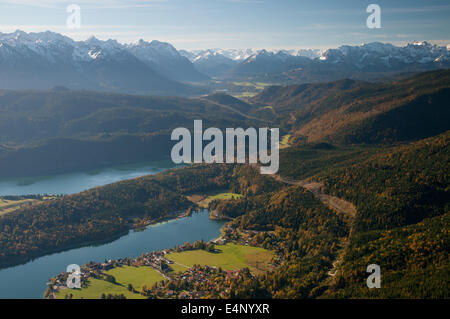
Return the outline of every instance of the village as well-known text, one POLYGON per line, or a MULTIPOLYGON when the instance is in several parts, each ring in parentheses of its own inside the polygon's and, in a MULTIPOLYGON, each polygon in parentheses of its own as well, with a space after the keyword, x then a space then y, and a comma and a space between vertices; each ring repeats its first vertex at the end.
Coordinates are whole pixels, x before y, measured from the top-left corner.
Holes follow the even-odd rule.
POLYGON ((168 299, 172 298, 183 299, 199 299, 207 297, 219 297, 224 298, 228 297, 231 281, 242 277, 242 270, 231 270, 225 271, 220 268, 213 266, 204 266, 196 265, 184 272, 175 274, 170 281, 163 285, 153 287, 152 290, 144 292, 149 298, 164 298, 168 299))
MULTIPOLYGON (((228 288, 232 281, 242 277, 242 276, 251 278, 252 274, 241 269, 235 270, 222 270, 221 267, 204 265, 194 265, 180 271, 179 267, 175 269, 176 263, 170 259, 170 254, 198 250, 202 250, 212 253, 218 253, 221 247, 227 244, 232 243, 244 246, 256 247, 260 246, 258 236, 262 232, 252 231, 239 231, 226 224, 222 231, 222 236, 209 242, 198 241, 193 244, 189 243, 165 250, 145 253, 136 258, 123 258, 101 262, 91 262, 80 267, 81 289, 88 288, 88 281, 92 278, 105 280, 116 284, 116 279, 107 272, 118 267, 149 267, 161 274, 165 281, 155 282, 151 287, 144 285, 140 290, 136 290, 132 287, 128 289, 135 294, 139 294, 148 298, 168 298, 191 299, 204 298, 208 296, 213 296, 221 298, 226 298, 230 292, 228 288)), ((46 299, 55 299, 58 292, 65 293, 67 298, 72 290, 67 287, 68 272, 63 272, 49 280, 48 287, 45 294, 46 299)), ((281 263, 283 258, 280 252, 274 256, 272 268, 281 263)), ((276 246, 275 237, 268 232, 264 232, 265 237, 272 241, 271 245, 276 246)))

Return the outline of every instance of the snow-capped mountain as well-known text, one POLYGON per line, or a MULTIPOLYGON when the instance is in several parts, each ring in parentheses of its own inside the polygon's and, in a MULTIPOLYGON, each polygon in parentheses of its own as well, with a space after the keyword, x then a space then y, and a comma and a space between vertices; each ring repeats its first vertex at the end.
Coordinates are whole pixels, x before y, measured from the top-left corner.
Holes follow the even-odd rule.
POLYGON ((199 71, 212 77, 221 77, 225 73, 230 70, 233 66, 239 63, 239 62, 228 57, 214 50, 207 50, 192 58, 192 62, 199 71))
MULTIPOLYGON (((287 61, 288 65, 283 68, 298 67, 308 62, 304 59, 294 59, 297 57, 307 58, 315 63, 335 65, 343 65, 360 70, 361 69, 372 69, 380 71, 380 66, 383 70, 388 69, 393 70, 410 66, 417 65, 424 68, 427 63, 431 67, 445 66, 450 60, 450 45, 446 46, 439 46, 424 42, 415 42, 402 47, 398 47, 391 44, 374 42, 357 46, 351 46, 345 45, 335 49, 330 49, 323 51, 316 49, 282 50, 277 51, 271 50, 254 50, 250 49, 236 50, 229 50, 215 49, 195 51, 190 52, 184 51, 183 54, 187 57, 195 64, 197 63, 208 64, 214 67, 225 62, 224 58, 228 58, 227 63, 231 65, 230 60, 239 62, 235 67, 240 68, 246 65, 257 63, 258 60, 267 64, 265 68, 259 68, 259 72, 269 72, 272 68, 276 70, 281 61, 287 61)), ((209 70, 203 70, 205 73, 209 70)))
POLYGON ((320 55, 319 60, 323 62, 334 64, 344 64, 361 69, 394 69, 403 67, 406 65, 419 64, 417 65, 432 64, 438 65, 441 63, 446 63, 450 62, 450 52, 448 47, 433 45, 425 41, 423 42, 415 42, 402 47, 397 47, 391 44, 387 44, 375 42, 358 46, 342 46, 336 49, 330 49, 325 51, 320 55))
POLYGON ((307 57, 313 59, 320 56, 321 52, 319 49, 302 49, 294 50, 296 49, 284 50, 277 50, 255 49, 219 49, 215 49, 199 50, 190 51, 182 50, 179 53, 186 57, 193 62, 202 57, 202 56, 213 55, 219 55, 238 62, 242 62, 252 56, 256 55, 263 50, 268 52, 277 53, 282 52, 288 55, 297 56, 302 56, 307 57))
POLYGON ((298 50, 293 50, 295 51, 291 54, 293 55, 306 57, 312 59, 319 57, 321 54, 321 50, 319 49, 300 49, 298 50))
POLYGON ((303 82, 328 81, 343 78, 370 79, 387 73, 421 71, 450 67, 450 46, 438 46, 425 42, 415 42, 402 47, 377 42, 354 46, 347 45, 323 51, 312 49, 289 50, 217 49, 190 51, 178 51, 170 44, 157 41, 148 42, 143 40, 133 44, 122 44, 114 40, 103 41, 93 37, 83 41, 75 41, 63 35, 51 32, 28 33, 19 30, 10 34, 0 33, 0 88, 21 89, 46 89, 56 86, 65 86, 76 89, 110 90, 134 93, 181 94, 192 93, 188 87, 180 82, 195 82, 208 80, 208 76, 223 79, 258 78, 262 81, 283 83, 287 81, 298 83, 303 82))
POLYGON ((294 52, 290 52, 285 50, 275 51, 261 50, 257 53, 252 55, 237 65, 230 71, 229 76, 249 76, 253 74, 268 74, 281 73, 289 70, 301 68, 312 63, 312 59, 303 56, 299 56, 294 52))
POLYGON ((227 58, 234 61, 238 62, 243 61, 252 55, 256 54, 261 50, 253 49, 223 49, 216 48, 212 49, 200 50, 195 50, 191 51, 181 50, 179 53, 186 57, 192 62, 198 58, 209 55, 214 55, 218 56, 219 55, 227 58))
POLYGON ((199 50, 189 51, 183 50, 179 53, 191 61, 199 71, 212 77, 221 77, 229 71, 236 65, 245 60, 253 55, 257 54, 261 50, 249 49, 223 49, 213 48, 215 49, 199 50))
POLYGON ((371 79, 373 74, 383 72, 397 72, 420 71, 450 67, 450 46, 438 46, 425 42, 415 42, 402 47, 395 46, 391 44, 374 42, 357 46, 342 46, 336 49, 330 49, 323 51, 316 49, 284 50, 275 51, 265 50, 225 50, 215 49, 190 52, 190 59, 204 73, 214 76, 222 76, 229 79, 247 77, 256 75, 263 76, 267 81, 274 77, 278 80, 285 78, 294 81, 326 81, 346 77, 364 79, 371 79), (236 53, 248 53, 245 59, 241 59, 242 55, 236 53), (224 68, 224 58, 229 58, 228 62, 224 68), (220 73, 215 71, 221 64, 220 73), (234 66, 230 61, 235 61, 234 66))
POLYGON ((114 40, 103 41, 92 37, 85 41, 76 41, 54 32, 28 33, 19 30, 9 34, 0 33, 0 87, 15 89, 33 88, 44 89, 59 85, 63 85, 70 88, 99 89, 138 93, 179 94, 187 90, 184 86, 176 81, 195 81, 204 80, 208 78, 197 71, 189 60, 179 54, 175 48, 169 44, 156 41, 150 42, 141 41, 137 44, 127 45, 121 44, 114 40))
POLYGON ((183 56, 170 44, 154 40, 149 43, 141 39, 138 43, 126 45, 127 50, 133 54, 139 59, 147 64, 158 72, 178 81, 203 81, 209 78, 197 71, 189 60, 189 59, 183 56))
POLYGON ((269 63, 266 66, 268 70, 264 70, 270 72, 278 68, 279 60, 284 61, 288 59, 295 60, 295 57, 307 57, 312 59, 320 56, 320 50, 316 49, 284 50, 278 50, 252 49, 217 49, 199 50, 190 52, 188 51, 179 52, 189 59, 197 68, 201 72, 210 76, 216 77, 220 77, 226 74, 234 67, 240 64, 245 65, 257 59, 261 63, 269 63), (271 57, 275 57, 273 61, 269 61, 271 57))
POLYGON ((216 49, 216 52, 221 54, 233 60, 238 61, 243 61, 249 57, 259 52, 259 50, 251 49, 230 49, 226 50, 216 49))

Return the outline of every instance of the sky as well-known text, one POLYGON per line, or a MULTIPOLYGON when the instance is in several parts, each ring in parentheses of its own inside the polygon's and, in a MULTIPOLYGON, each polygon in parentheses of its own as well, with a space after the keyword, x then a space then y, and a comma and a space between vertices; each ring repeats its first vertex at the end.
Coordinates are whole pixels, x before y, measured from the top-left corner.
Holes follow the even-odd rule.
POLYGON ((84 40, 91 36, 104 40, 111 38, 123 43, 135 42, 141 39, 149 41, 155 39, 173 44, 176 48, 189 50, 213 48, 295 49, 308 48, 326 49, 346 45, 357 45, 370 42, 388 42, 399 46, 414 41, 427 41, 441 45, 450 44, 450 1, 432 0, 372 0, 366 1, 346 0, 137 0, 0 0, 0 32, 9 33, 18 29, 28 32, 54 31, 68 36, 76 40, 84 40), (373 3, 381 7, 381 28, 369 29, 365 22, 370 14, 366 12, 367 6, 373 3), (69 14, 66 10, 69 4, 77 4, 80 8, 81 25, 79 29, 69 29, 66 23, 69 14))

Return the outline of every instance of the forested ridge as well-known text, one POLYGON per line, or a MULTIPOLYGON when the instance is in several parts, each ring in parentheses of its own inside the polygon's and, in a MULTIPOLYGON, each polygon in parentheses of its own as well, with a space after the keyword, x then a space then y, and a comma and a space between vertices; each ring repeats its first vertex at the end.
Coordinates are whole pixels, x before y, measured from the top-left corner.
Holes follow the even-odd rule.
POLYGON ((324 141, 341 144, 388 144, 417 140, 439 134, 449 129, 448 124, 449 112, 448 103, 450 92, 450 71, 446 69, 418 74, 401 80, 385 83, 371 83, 345 79, 328 83, 318 83, 287 86, 275 86, 265 90, 251 100, 256 105, 272 105, 276 115, 273 122, 288 128, 293 131, 293 140, 311 142, 320 142, 324 141))
POLYGON ((181 127, 192 129, 194 119, 202 119, 204 127, 216 127, 222 129, 229 127, 279 127, 281 134, 292 134, 291 142, 326 142, 342 145, 366 144, 371 145, 402 143, 421 139, 439 134, 448 130, 450 79, 450 70, 439 70, 419 74, 393 82, 373 83, 344 79, 333 82, 296 85, 283 87, 277 86, 268 87, 260 94, 246 102, 222 93, 200 98, 188 98, 128 95, 99 92, 62 90, 38 91, 0 91, 0 177, 8 177, 39 175, 49 175, 78 170, 92 169, 117 164, 166 159, 173 144, 169 136, 174 128, 181 127))
POLYGON ((132 226, 133 220, 138 219, 151 222, 152 221, 176 217, 178 212, 187 210, 194 205, 183 194, 227 187, 229 183, 229 179, 225 173, 233 167, 223 166, 192 167, 171 170, 161 174, 124 181, 47 201, 28 208, 22 208, 10 213, 0 216, 0 265, 12 264, 48 253, 58 251, 70 247, 109 240, 127 232, 132 226))
MULTIPOLYGON (((79 170, 94 169, 111 165, 167 159, 174 144, 170 139, 171 133, 177 126, 192 129, 194 120, 202 119, 205 127, 217 127, 223 129, 227 127, 248 127, 256 125, 244 117, 228 109, 219 106, 208 100, 171 97, 141 96, 84 91, 0 91, 0 178, 21 176, 50 175, 79 170)), ((230 97, 220 102, 237 106, 241 105, 251 107, 242 101, 230 97)))
POLYGON ((365 296, 407 298, 449 298, 450 265, 449 261, 450 241, 449 227, 450 209, 450 161, 450 131, 438 136, 396 148, 388 152, 382 152, 351 166, 335 169, 325 170, 320 175, 330 193, 347 199, 355 204, 358 210, 348 252, 344 260, 342 273, 338 280, 338 289, 331 295, 338 296, 365 296), (369 292, 361 281, 366 276, 365 269, 369 261, 382 265, 384 271, 383 284, 384 289, 369 292))
POLYGON ((212 202, 210 207, 237 219, 231 223, 241 229, 264 231, 259 236, 262 247, 281 250, 286 260, 277 270, 258 277, 259 283, 272 297, 291 298, 449 298, 450 263, 448 253, 450 249, 449 222, 450 213, 449 178, 449 143, 450 131, 438 136, 404 145, 377 149, 371 148, 348 149, 327 144, 300 146, 282 152, 281 163, 289 161, 289 165, 282 172, 284 177, 301 178, 325 182, 325 192, 348 200, 356 205, 357 211, 354 221, 350 226, 342 216, 326 207, 309 192, 298 186, 290 186, 267 194, 224 202, 212 202), (368 289, 366 285, 366 267, 374 263, 380 265, 382 272, 382 289, 368 289), (331 278, 328 273, 339 249, 344 249, 344 258, 335 278, 331 278), (272 247, 267 240, 267 232, 274 232, 278 244, 272 247), (350 238, 348 247, 342 247, 342 240, 345 236, 350 238))

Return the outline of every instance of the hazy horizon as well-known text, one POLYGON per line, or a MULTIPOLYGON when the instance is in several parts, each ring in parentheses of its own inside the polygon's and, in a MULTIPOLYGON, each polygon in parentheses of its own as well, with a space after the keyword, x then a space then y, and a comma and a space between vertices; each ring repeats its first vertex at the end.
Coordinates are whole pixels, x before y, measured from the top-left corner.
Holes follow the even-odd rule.
MULTIPOLYGON (((6 35, 13 34, 19 31, 26 32, 27 34, 34 33, 40 33, 51 32, 63 35, 72 39, 77 42, 81 42, 89 40, 91 38, 95 38, 102 41, 114 40, 121 44, 126 45, 135 44, 142 40, 147 41, 145 42, 158 41, 168 43, 174 46, 178 50, 183 50, 191 52, 209 50, 263 50, 263 49, 271 51, 288 50, 322 50, 338 48, 340 46, 349 45, 351 44, 342 44, 338 46, 324 47, 325 48, 311 47, 279 47, 275 48, 265 47, 235 47, 231 48, 223 47, 217 47, 197 48, 187 49, 176 47, 177 46, 169 41, 163 41, 159 39, 139 39, 135 41, 128 42, 124 41, 120 41, 114 38, 100 38, 94 35, 92 35, 82 39, 77 39, 73 38, 69 35, 49 30, 41 31, 27 31, 19 29, 11 32, 2 32, 0 29, 0 34, 6 35)), ((364 43, 356 44, 351 45, 353 46, 359 46, 370 43, 374 43, 374 42, 386 44, 391 44, 398 47, 402 47, 406 45, 411 43, 424 42, 445 47, 445 46, 450 47, 450 39, 448 43, 424 39, 417 39, 413 41, 405 41, 402 43, 397 43, 378 41, 373 41, 364 43)))
POLYGON ((86 0, 70 1, 44 0, 37 3, 29 0, 5 0, 0 5, 0 32, 9 33, 18 29, 28 32, 42 32, 48 30, 68 36, 76 40, 85 40, 92 36, 102 40, 114 39, 121 43, 137 42, 140 38, 147 41, 156 40, 170 43, 178 49, 197 50, 216 48, 227 49, 304 49, 308 48, 319 49, 335 48, 344 45, 359 45, 363 43, 377 42, 390 43, 400 46, 414 41, 427 41, 434 44, 443 45, 450 44, 449 30, 450 24, 448 17, 450 6, 447 1, 435 0, 424 4, 420 1, 375 1, 381 8, 381 29, 369 29, 366 24, 367 17, 371 14, 365 11, 370 2, 349 0, 339 1, 308 1, 286 0, 282 1, 260 0, 219 0, 209 1, 193 0, 189 1, 171 0, 104 0, 94 1, 86 0), (65 25, 69 13, 65 11, 69 4, 78 4, 81 9, 81 29, 70 29, 65 25))

